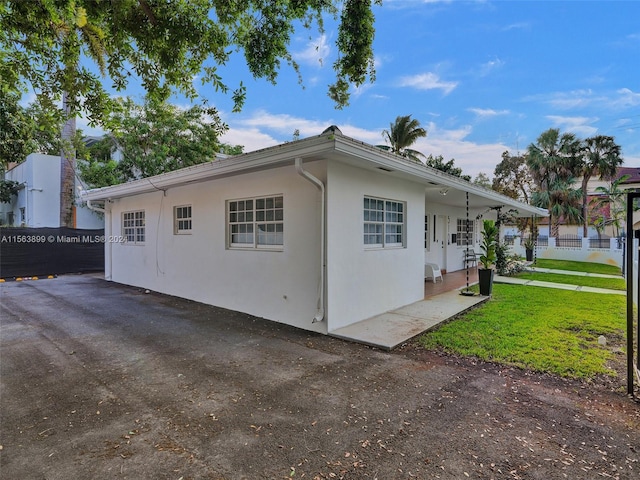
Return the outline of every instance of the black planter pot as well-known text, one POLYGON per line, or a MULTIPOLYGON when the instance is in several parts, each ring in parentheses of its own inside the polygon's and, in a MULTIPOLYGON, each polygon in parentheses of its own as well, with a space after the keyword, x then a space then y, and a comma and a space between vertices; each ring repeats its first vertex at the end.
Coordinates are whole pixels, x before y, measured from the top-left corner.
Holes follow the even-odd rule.
POLYGON ((526 252, 526 261, 532 261, 533 259, 533 249, 526 249, 525 254, 526 252))
POLYGON ((479 287, 480 295, 486 296, 490 296, 492 292, 494 269, 478 269, 479 287))

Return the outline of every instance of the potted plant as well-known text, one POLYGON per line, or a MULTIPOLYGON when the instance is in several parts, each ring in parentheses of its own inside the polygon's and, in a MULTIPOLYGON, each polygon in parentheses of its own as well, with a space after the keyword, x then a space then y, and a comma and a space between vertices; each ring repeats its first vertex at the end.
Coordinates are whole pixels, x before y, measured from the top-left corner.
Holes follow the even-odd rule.
POLYGON ((482 240, 480 246, 481 254, 479 258, 480 265, 478 270, 480 294, 486 296, 490 296, 492 291, 494 268, 493 269, 496 259, 496 247, 498 236, 498 229, 493 220, 483 220, 483 229, 481 233, 482 240))
POLYGON ((533 259, 533 252, 535 245, 534 246, 534 241, 532 236, 530 236, 525 240, 524 244, 526 257, 526 261, 532 261, 533 259))

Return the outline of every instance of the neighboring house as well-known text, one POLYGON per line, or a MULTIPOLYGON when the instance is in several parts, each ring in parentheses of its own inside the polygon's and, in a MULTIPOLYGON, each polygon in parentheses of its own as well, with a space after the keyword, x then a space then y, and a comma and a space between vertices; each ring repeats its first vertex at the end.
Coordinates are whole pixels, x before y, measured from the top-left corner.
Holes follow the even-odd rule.
MULTIPOLYGON (((17 195, 13 197, 11 203, 0 203, 0 224, 10 226, 41 227, 60 227, 60 219, 61 157, 57 156, 35 153, 28 156, 25 161, 14 166, 5 172, 5 180, 17 181, 21 186, 17 195)), ((90 210, 82 204, 81 198, 77 198, 74 210, 74 227, 81 229, 98 229, 104 227, 104 219, 102 215, 90 210)), ((76 178, 76 193, 79 193, 80 182, 76 178)))
MULTIPOLYGON (((619 167, 613 180, 619 179, 624 175, 630 176, 618 186, 622 191, 629 190, 633 191, 640 190, 640 167, 619 167)), ((597 176, 590 179, 587 186, 588 194, 588 202, 590 203, 605 196, 596 189, 601 186, 609 190, 612 180, 602 180, 597 176)), ((570 235, 582 237, 583 233, 583 227, 582 223, 576 224, 568 224, 562 217, 559 221, 559 227, 558 231, 560 236, 570 235)), ((538 231, 541 236, 549 236, 549 217, 538 219, 537 224, 538 231)), ((592 218, 602 215, 607 219, 611 219, 611 205, 606 205, 597 212, 591 211, 592 218)), ((600 234, 611 237, 616 237, 616 230, 611 224, 607 224, 605 228, 600 234)), ((588 238, 594 238, 600 236, 597 230, 590 220, 590 224, 588 228, 588 238)), ((634 230, 640 229, 640 210, 634 213, 634 230)), ((582 177, 578 177, 574 184, 576 188, 580 188, 582 177)), ((626 229, 625 224, 626 222, 624 218, 621 223, 621 231, 626 229)), ((509 229, 507 234, 518 234, 517 230, 509 229)), ((616 205, 618 210, 623 206, 616 205)))
MULTIPOLYGON (((617 180, 624 176, 628 176, 628 178, 620 183, 619 189, 623 191, 640 191, 640 167, 619 167, 613 180, 617 180)), ((588 194, 590 199, 594 198, 603 197, 602 193, 597 191, 598 187, 610 188, 612 181, 602 180, 595 178, 591 178, 588 184, 588 194)), ((640 229, 640 211, 635 211, 633 215, 634 224, 632 229, 636 230, 640 229)), ((605 233, 610 236, 614 236, 613 227, 608 227, 605 233)), ((623 230, 626 230, 626 216, 622 221, 623 230)), ((623 208, 619 204, 616 209, 623 208)))
POLYGON ((516 210, 520 216, 545 216, 547 212, 347 137, 333 126, 321 135, 124 184, 88 191, 82 196, 92 207, 105 206, 105 274, 107 279, 255 315, 316 332, 326 333, 424 298, 424 262, 437 263, 443 272, 464 269, 465 238, 468 224, 471 241, 477 252, 481 219, 495 217, 497 207, 516 210))

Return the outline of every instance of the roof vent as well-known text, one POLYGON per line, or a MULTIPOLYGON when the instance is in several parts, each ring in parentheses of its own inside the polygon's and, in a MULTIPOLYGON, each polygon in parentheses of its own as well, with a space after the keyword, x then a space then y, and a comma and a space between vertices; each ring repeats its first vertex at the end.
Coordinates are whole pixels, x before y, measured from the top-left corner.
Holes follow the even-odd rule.
POLYGON ((340 129, 335 125, 331 125, 322 132, 322 135, 326 134, 343 135, 340 129))

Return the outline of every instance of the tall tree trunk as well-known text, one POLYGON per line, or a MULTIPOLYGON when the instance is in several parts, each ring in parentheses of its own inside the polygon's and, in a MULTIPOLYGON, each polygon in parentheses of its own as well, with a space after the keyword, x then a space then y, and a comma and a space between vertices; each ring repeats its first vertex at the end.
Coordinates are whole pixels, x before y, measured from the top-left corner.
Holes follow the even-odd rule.
POLYGON ((559 235, 559 223, 560 217, 554 217, 550 212, 549 219, 549 237, 555 237, 557 242, 559 235))
POLYGON ((63 94, 63 108, 67 118, 62 130, 62 137, 63 143, 60 156, 61 160, 60 195, 60 226, 75 228, 74 210, 76 159, 75 150, 72 143, 76 130, 76 118, 69 104, 66 91, 63 94))

